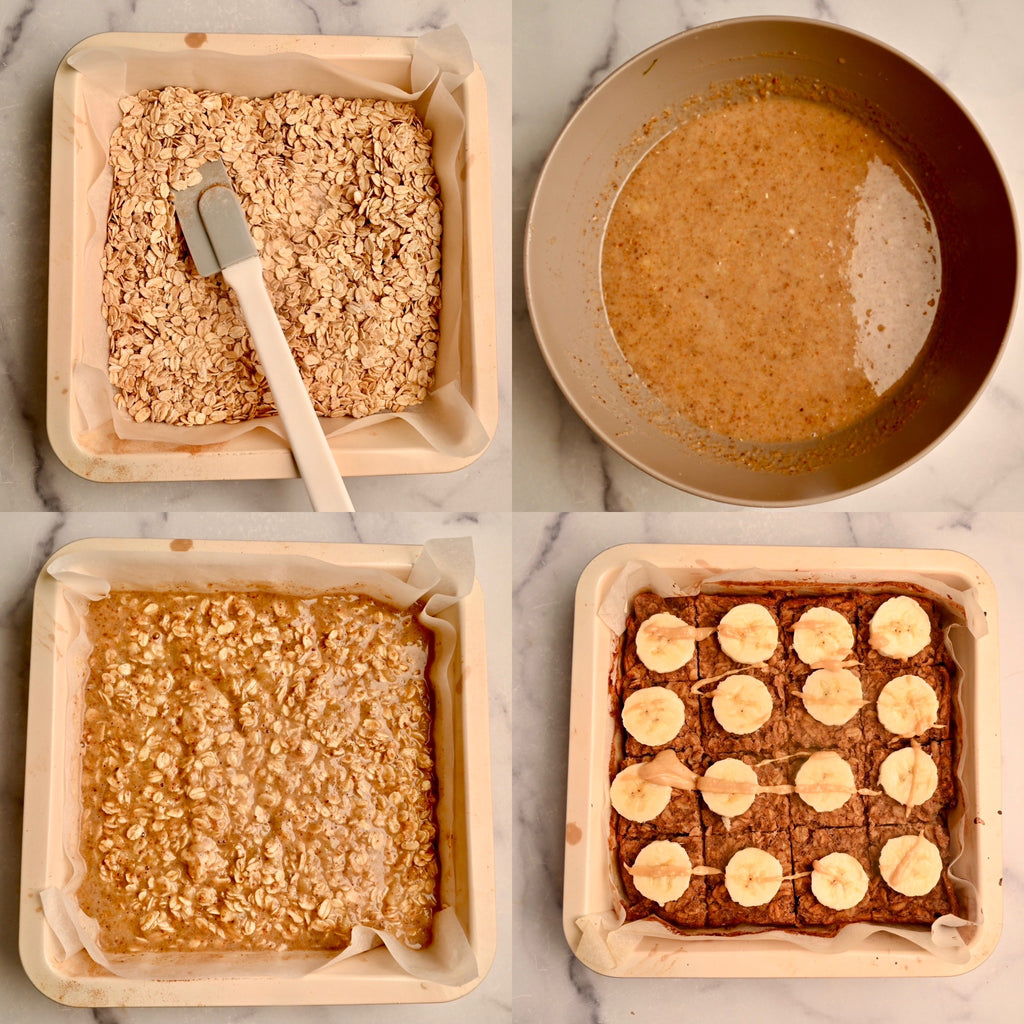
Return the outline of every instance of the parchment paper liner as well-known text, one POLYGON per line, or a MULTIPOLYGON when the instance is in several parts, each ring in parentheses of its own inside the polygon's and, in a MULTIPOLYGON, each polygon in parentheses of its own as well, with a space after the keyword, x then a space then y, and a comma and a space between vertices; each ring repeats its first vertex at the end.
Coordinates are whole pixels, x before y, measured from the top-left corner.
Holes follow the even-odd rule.
POLYGON ((60 945, 60 963, 83 948, 95 962, 119 977, 157 980, 294 976, 330 971, 345 960, 382 943, 398 966, 412 976, 457 987, 479 975, 475 955, 453 907, 457 882, 450 857, 455 841, 455 767, 453 690, 459 679, 454 655, 459 641, 456 629, 444 614, 474 586, 474 556, 469 538, 427 541, 406 578, 381 568, 348 568, 303 555, 260 553, 258 560, 239 552, 175 552, 163 560, 150 553, 120 551, 96 554, 70 554, 54 560, 48 571, 62 585, 74 625, 67 649, 67 730, 69 752, 77 752, 84 708, 83 694, 91 644, 81 631, 88 603, 116 589, 200 591, 253 589, 305 596, 334 592, 358 592, 403 609, 420 600, 424 605, 418 620, 433 633, 435 648, 431 676, 434 698, 434 740, 437 777, 441 908, 435 916, 433 941, 423 950, 411 950, 387 933, 364 927, 354 928, 351 945, 339 954, 304 952, 106 954, 98 945, 98 923, 80 910, 74 895, 86 868, 78 850, 80 811, 80 757, 66 757, 63 843, 73 873, 65 885, 41 891, 42 910, 60 945))
POLYGON ((328 438, 398 419, 412 427, 434 450, 464 458, 479 453, 488 445, 487 432, 460 389, 460 328, 463 299, 463 240, 464 116, 452 93, 475 68, 467 40, 456 25, 422 35, 413 44, 409 91, 344 70, 344 61, 285 51, 271 56, 233 54, 202 48, 176 52, 131 50, 115 47, 85 50, 68 59, 79 73, 89 129, 76 134, 81 146, 75 157, 95 169, 87 192, 93 227, 84 249, 84 295, 95 300, 83 303, 81 357, 73 368, 74 396, 89 432, 109 422, 120 439, 189 446, 215 445, 261 427, 285 438, 279 415, 241 423, 182 426, 148 422, 139 424, 114 404, 114 390, 108 379, 109 336, 100 305, 102 281, 101 262, 113 178, 107 162, 110 138, 120 118, 119 99, 147 87, 182 85, 256 97, 294 88, 300 92, 411 103, 433 135, 433 159, 442 194, 442 286, 440 328, 433 390, 424 402, 398 413, 382 413, 358 419, 344 417, 322 420, 328 438))
MULTIPOLYGON (((621 567, 596 613, 617 639, 622 635, 634 594, 648 589, 663 597, 691 595, 701 592, 756 593, 779 587, 791 588, 795 594, 815 594, 842 589, 926 592, 943 606, 946 639, 959 669, 963 662, 964 644, 988 631, 984 612, 971 592, 955 589, 930 576, 914 573, 884 573, 849 569, 833 572, 783 572, 749 569, 716 574, 698 569, 671 570, 637 559, 621 567)), ((863 923, 846 924, 834 937, 780 930, 728 931, 729 942, 755 942, 794 946, 820 953, 839 953, 866 945, 874 934, 894 935, 945 961, 967 963, 970 955, 960 930, 982 922, 982 913, 974 884, 952 870, 964 853, 967 812, 961 804, 950 816, 949 826, 952 854, 948 874, 967 917, 943 916, 928 930, 863 923)), ((722 933, 692 932, 682 936, 658 920, 625 921, 621 884, 616 868, 609 857, 609 908, 576 919, 581 935, 574 952, 582 962, 599 971, 624 970, 637 960, 650 967, 652 947, 661 955, 683 950, 689 943, 721 940, 722 933)), ((610 822, 610 805, 606 786, 602 811, 604 822, 610 822)), ((964 721, 959 686, 956 691, 958 719, 964 721)), ((962 748, 956 774, 960 777, 964 758, 962 748)), ((609 741, 616 727, 609 717, 609 741)))

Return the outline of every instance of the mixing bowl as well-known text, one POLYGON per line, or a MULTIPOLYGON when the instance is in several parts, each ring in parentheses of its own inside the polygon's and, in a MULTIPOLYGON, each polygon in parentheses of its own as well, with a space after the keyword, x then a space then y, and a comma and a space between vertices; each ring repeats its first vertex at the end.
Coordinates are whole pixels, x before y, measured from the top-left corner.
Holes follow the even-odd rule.
POLYGON ((526 294, 535 333, 554 380, 583 420, 610 447, 649 474, 686 491, 727 502, 761 506, 809 504, 862 489, 899 471, 934 447, 964 416, 994 372, 1012 320, 1018 270, 1016 225, 1008 189, 994 157, 976 125, 955 98, 925 70, 881 42, 844 28, 811 20, 768 17, 731 20, 686 31, 637 54, 594 89, 563 129, 540 174, 528 216, 524 257, 526 294), (847 98, 905 154, 915 181, 935 221, 941 256, 941 296, 924 352, 907 375, 864 418, 835 432, 808 440, 755 443, 709 433, 663 403, 626 361, 611 329, 601 289, 602 241, 618 194, 636 166, 702 97, 758 77, 812 82, 823 93, 847 98))

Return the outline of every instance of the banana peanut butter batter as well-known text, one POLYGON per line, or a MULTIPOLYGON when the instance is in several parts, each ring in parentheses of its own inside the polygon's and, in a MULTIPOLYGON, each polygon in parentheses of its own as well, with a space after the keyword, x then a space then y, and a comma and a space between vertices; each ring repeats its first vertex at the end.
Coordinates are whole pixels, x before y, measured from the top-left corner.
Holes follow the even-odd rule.
POLYGON ((768 92, 706 110, 675 128, 643 158, 625 183, 611 213, 602 254, 602 287, 606 310, 616 340, 630 366, 664 404, 691 423, 734 440, 765 443, 801 442, 834 433, 867 417, 908 373, 926 346, 939 299, 941 268, 935 224, 905 165, 901 152, 875 128, 831 103, 768 92))

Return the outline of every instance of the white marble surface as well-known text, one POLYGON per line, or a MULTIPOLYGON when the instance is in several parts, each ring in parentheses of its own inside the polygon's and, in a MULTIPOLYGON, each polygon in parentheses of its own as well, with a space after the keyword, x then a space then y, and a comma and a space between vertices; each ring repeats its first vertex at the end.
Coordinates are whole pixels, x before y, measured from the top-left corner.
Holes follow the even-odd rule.
POLYGON ((883 39, 938 74, 964 102, 991 141, 1018 196, 1024 193, 1024 148, 1019 125, 1024 102, 1024 7, 1013 0, 939 0, 800 2, 585 0, 442 0, 426 5, 411 0, 225 0, 219 4, 116 0, 75 6, 52 0, 8 0, 0 10, 0 181, 0 215, 5 243, 0 310, 0 524, 5 540, 0 566, 0 871, 0 991, 3 1021, 439 1021, 665 1021, 676 1017, 804 1022, 917 1020, 1009 1022, 1016 978, 1024 967, 1024 830, 1018 805, 1024 752, 1009 741, 1004 748, 1005 934, 991 959, 966 977, 945 981, 620 981, 596 975, 573 960, 561 932, 561 898, 573 591, 581 570, 604 547, 630 541, 958 548, 992 573, 1001 598, 1003 731, 1023 721, 1024 556, 1018 511, 1024 501, 1024 353, 1018 328, 989 390, 952 436, 920 463, 881 486, 842 501, 802 509, 758 510, 715 505, 648 479, 593 439, 555 389, 533 342, 518 275, 525 207, 544 155, 586 91, 641 48, 691 25, 754 13, 784 13, 838 21, 883 39), (55 548, 80 536, 125 535, 420 542, 431 535, 472 534, 487 607, 499 937, 495 965, 478 988, 456 1004, 408 1007, 241 1008, 68 1010, 39 995, 20 969, 16 937, 31 588, 40 565, 55 548), (351 481, 358 514, 353 521, 307 515, 300 483, 100 485, 81 480, 62 466, 49 448, 44 427, 47 182, 52 75, 62 54, 83 36, 106 30, 410 34, 454 21, 462 25, 488 80, 492 116, 502 421, 495 444, 471 470, 447 477, 351 481))

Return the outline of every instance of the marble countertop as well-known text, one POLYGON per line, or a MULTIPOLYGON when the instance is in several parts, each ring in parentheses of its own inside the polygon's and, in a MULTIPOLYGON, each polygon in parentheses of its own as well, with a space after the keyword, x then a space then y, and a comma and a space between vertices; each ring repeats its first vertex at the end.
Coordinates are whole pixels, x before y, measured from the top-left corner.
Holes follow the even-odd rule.
POLYGON ((756 509, 717 505, 651 480, 593 438, 552 384, 530 330, 519 270, 526 207, 545 155, 574 108, 604 76, 642 48, 692 25, 757 13, 789 14, 838 22, 882 39, 938 75, 970 111, 993 146, 1015 194, 1024 195, 1024 147, 1019 122, 1024 103, 1024 8, 1012 0, 778 1, 712 0, 654 4, 631 0, 440 0, 434 3, 322 0, 226 0, 218 5, 118 0, 70 9, 56 0, 6 3, 0 18, 2 224, 7 245, 0 284, 0 524, 6 538, 0 566, 0 750, 0 919, 10 923, 0 941, 0 984, 6 1021, 277 1021, 283 1012, 275 1008, 64 1009, 37 992, 20 967, 16 939, 32 586, 41 565, 60 545, 87 536, 197 537, 418 543, 433 536, 472 535, 487 612, 498 936, 496 960, 479 987, 456 1003, 406 1007, 311 1007, 287 1011, 287 1020, 406 1021, 663 1021, 680 1013, 724 1021, 761 1020, 880 1022, 896 1018, 998 1022, 1012 1019, 1016 977, 1024 967, 1024 827, 1016 799, 1024 773, 1024 750, 1008 741, 1004 748, 1005 926, 999 946, 984 965, 950 980, 737 980, 625 981, 597 975, 574 960, 562 934, 561 914, 573 601, 576 580, 592 558, 609 546, 627 542, 948 548, 974 557, 993 577, 1000 598, 1003 732, 1024 720, 1020 665, 1024 664, 1024 557, 1019 510, 1024 503, 1024 340, 1017 326, 990 386, 956 431, 925 458, 883 484, 842 500, 804 508, 756 509), (354 479, 350 487, 358 511, 354 518, 308 514, 299 481, 161 484, 96 484, 75 476, 53 455, 44 426, 49 129, 53 74, 63 54, 78 40, 100 31, 214 31, 412 35, 453 22, 462 26, 487 79, 491 118, 501 423, 493 445, 470 469, 443 477, 354 479))

